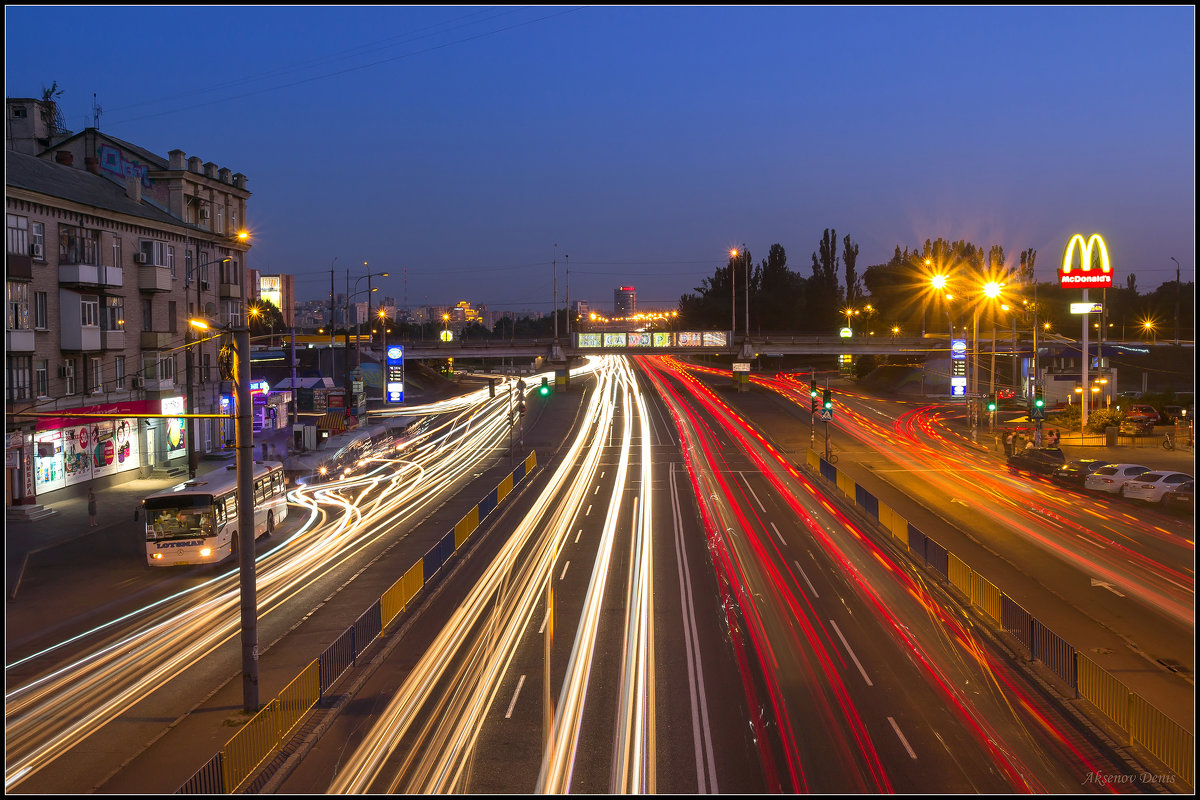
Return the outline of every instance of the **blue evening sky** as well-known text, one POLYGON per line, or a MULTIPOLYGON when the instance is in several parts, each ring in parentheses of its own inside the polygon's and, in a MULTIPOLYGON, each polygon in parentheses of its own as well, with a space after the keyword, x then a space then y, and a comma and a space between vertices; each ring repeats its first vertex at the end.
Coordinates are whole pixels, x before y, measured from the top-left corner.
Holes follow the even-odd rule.
POLYGON ((1194 281, 1195 205, 1195 13, 1193 7, 387 7, 95 7, 7 6, 5 86, 8 97, 37 97, 56 80, 68 129, 91 126, 93 99, 101 106, 100 129, 162 155, 175 147, 248 176, 252 268, 297 275, 297 299, 326 299, 335 257, 337 291, 344 290, 345 272, 390 271, 378 294, 411 304, 485 303, 494 310, 550 310, 556 254, 560 305, 570 264, 570 296, 608 311, 616 285, 635 285, 641 307, 673 304, 726 262, 728 248, 745 244, 758 264, 774 242, 786 247, 791 267, 806 276, 825 227, 860 244, 858 270, 889 259, 894 249, 940 237, 1003 247, 1011 257, 1035 247, 1039 278, 1051 281, 1070 234, 1100 232, 1109 243, 1119 285, 1131 271, 1143 293, 1175 277, 1175 258, 1194 281))

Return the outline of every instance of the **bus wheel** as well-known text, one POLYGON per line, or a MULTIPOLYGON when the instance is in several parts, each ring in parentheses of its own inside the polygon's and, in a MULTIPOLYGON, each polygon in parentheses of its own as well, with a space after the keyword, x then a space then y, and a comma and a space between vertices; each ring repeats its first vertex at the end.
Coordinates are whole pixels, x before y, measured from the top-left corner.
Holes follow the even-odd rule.
POLYGON ((272 535, 274 531, 274 522, 273 511, 269 511, 266 522, 266 532, 268 536, 272 535))
POLYGON ((237 561, 238 555, 238 532, 234 531, 231 535, 230 548, 231 546, 231 556, 235 562, 237 561))

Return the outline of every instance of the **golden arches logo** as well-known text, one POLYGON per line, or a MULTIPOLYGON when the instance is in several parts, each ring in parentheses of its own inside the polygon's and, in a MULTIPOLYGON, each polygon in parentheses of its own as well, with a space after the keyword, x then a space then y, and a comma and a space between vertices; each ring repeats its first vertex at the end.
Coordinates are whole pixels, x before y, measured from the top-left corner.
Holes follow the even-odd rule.
POLYGON ((1093 234, 1085 240, 1082 234, 1075 234, 1070 239, 1065 252, 1062 267, 1059 273, 1061 286, 1066 287, 1074 286, 1084 288, 1103 288, 1112 286, 1112 270, 1105 242, 1099 234, 1093 234), (1073 272, 1074 254, 1077 248, 1080 252, 1080 268, 1073 272), (1099 261, 1099 271, 1092 271, 1093 261, 1099 261))

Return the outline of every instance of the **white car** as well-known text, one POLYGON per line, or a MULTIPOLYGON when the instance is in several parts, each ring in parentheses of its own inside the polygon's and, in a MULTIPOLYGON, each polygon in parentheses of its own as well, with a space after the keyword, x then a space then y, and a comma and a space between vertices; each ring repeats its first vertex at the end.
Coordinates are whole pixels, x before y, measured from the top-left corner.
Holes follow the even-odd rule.
POLYGON ((1157 503, 1161 501, 1164 494, 1193 479, 1191 475, 1175 472, 1167 472, 1158 471, 1144 473, 1126 482, 1121 491, 1125 498, 1152 503, 1157 503))
POLYGON ((1099 468, 1085 479, 1084 488, 1090 491, 1098 491, 1113 494, 1119 494, 1124 484, 1128 481, 1142 474, 1150 472, 1150 468, 1142 465, 1128 464, 1112 464, 1107 466, 1099 468))

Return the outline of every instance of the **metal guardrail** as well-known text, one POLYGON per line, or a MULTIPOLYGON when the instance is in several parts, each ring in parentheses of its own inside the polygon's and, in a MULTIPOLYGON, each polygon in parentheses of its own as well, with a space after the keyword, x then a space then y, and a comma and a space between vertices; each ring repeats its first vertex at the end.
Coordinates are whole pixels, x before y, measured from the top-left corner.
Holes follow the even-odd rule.
POLYGON ((211 794, 234 793, 246 783, 312 709, 326 696, 337 682, 356 662, 357 658, 407 606, 438 568, 445 563, 521 480, 533 471, 537 463, 535 452, 531 452, 511 473, 411 567, 348 628, 232 737, 221 751, 216 754, 177 790, 175 794, 211 794))
POLYGON ((1086 701, 1126 733, 1131 743, 1138 744, 1160 761, 1182 782, 1194 788, 1195 736, 1095 664, 962 560, 900 516, 814 451, 810 449, 807 460, 809 467, 834 485, 848 500, 877 522, 883 530, 902 542, 910 554, 922 564, 939 573, 987 616, 997 622, 1001 630, 1021 644, 1034 660, 1040 661, 1078 697, 1086 701))

